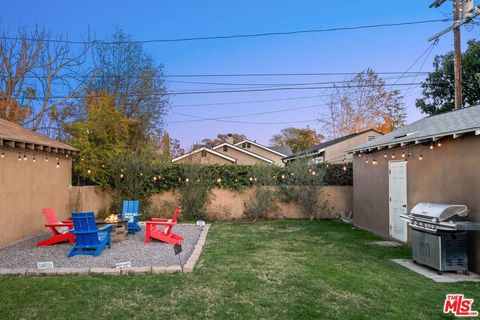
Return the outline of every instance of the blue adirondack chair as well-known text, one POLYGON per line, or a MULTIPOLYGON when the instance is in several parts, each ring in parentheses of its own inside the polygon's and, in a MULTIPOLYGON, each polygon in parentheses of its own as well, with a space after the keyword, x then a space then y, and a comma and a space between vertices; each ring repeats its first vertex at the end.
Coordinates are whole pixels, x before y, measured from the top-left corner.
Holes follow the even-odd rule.
POLYGON ((111 244, 110 236, 112 229, 112 225, 109 224, 97 229, 93 212, 75 212, 71 214, 74 229, 71 232, 75 234, 76 242, 73 246, 68 255, 70 257, 77 255, 90 255, 99 256, 106 245, 110 248, 111 244))
POLYGON ((136 232, 141 231, 141 228, 138 224, 139 217, 142 215, 139 211, 139 201, 137 200, 124 200, 123 203, 122 213, 118 215, 123 219, 125 219, 129 220, 128 225, 128 233, 131 234, 136 234, 136 232))

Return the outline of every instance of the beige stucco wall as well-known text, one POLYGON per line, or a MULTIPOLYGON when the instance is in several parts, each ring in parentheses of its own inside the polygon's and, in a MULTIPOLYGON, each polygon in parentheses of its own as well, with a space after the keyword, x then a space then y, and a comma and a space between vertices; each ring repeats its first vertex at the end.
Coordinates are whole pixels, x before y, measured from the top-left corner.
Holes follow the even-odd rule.
MULTIPOLYGON (((245 209, 245 204, 253 196, 254 189, 250 188, 239 192, 222 189, 214 189, 213 192, 212 202, 208 206, 207 211, 211 219, 228 220, 244 219, 243 213, 245 209)), ((336 218, 352 211, 352 187, 348 186, 328 186, 323 188, 321 194, 319 195, 321 203, 325 203, 326 207, 316 214, 317 217, 326 219, 331 218, 336 218)), ((271 218, 291 218, 298 219, 309 218, 309 216, 303 214, 298 206, 294 204, 288 204, 277 202, 278 210, 267 215, 271 218)), ((154 195, 152 198, 153 206, 160 209, 167 206, 179 206, 178 196, 172 191, 154 195)))
MULTIPOLYGON (((480 223, 480 171, 478 167, 480 160, 480 137, 472 134, 455 139, 442 140, 442 146, 429 151, 428 146, 419 145, 408 147, 391 149, 386 152, 389 156, 394 152, 397 160, 403 151, 412 152, 418 157, 421 152, 425 158, 421 161, 417 159, 409 161, 407 165, 407 210, 411 210, 413 206, 419 202, 437 202, 442 203, 465 204, 470 208, 469 220, 480 223)), ((383 156, 386 151, 382 151, 367 155, 371 159, 375 158, 380 162, 375 166, 365 163, 365 156, 354 158, 353 167, 354 180, 353 195, 354 224, 384 236, 389 236, 389 220, 388 161, 383 156)), ((470 258, 471 268, 475 271, 480 272, 480 232, 471 232, 470 258)))
POLYGON ((216 155, 208 152, 206 153, 206 157, 201 157, 201 151, 196 153, 182 159, 178 160, 177 163, 187 163, 192 162, 206 164, 232 164, 234 163, 226 159, 216 155))
POLYGON ((4 157, 0 159, 0 224, 2 232, 0 232, 0 246, 46 231, 44 227, 45 221, 41 210, 46 207, 53 207, 59 219, 66 219, 69 215, 69 198, 72 167, 71 158, 60 157, 60 167, 56 169, 56 154, 35 151, 36 161, 33 163, 33 150, 28 150, 3 148, 4 157), (23 161, 24 151, 27 155, 27 160, 23 161), (21 154, 22 160, 18 161, 19 151, 21 154), (49 161, 45 162, 45 156, 48 156, 49 161))
POLYGON ((236 164, 243 165, 267 164, 265 161, 255 157, 247 154, 243 152, 230 147, 228 147, 228 151, 227 152, 223 151, 223 147, 220 147, 215 149, 215 151, 237 159, 237 160, 236 164))
MULTIPOLYGON (((246 148, 244 149, 255 153, 265 157, 269 159, 274 161, 274 165, 275 164, 282 167, 285 165, 282 161, 282 159, 283 157, 259 147, 252 144, 250 148, 246 148)), ((241 145, 238 146, 241 147, 241 145)))
POLYGON ((111 204, 112 198, 112 191, 98 187, 94 186, 85 186, 77 187, 73 186, 71 190, 70 205, 70 211, 85 212, 93 212, 96 214, 102 210, 109 210, 111 204))
POLYGON ((325 162, 334 161, 342 161, 345 156, 347 161, 352 161, 352 154, 348 154, 347 151, 352 149, 358 145, 368 142, 368 139, 371 135, 376 137, 382 135, 374 130, 370 130, 361 134, 344 141, 338 143, 328 147, 325 150, 325 162))

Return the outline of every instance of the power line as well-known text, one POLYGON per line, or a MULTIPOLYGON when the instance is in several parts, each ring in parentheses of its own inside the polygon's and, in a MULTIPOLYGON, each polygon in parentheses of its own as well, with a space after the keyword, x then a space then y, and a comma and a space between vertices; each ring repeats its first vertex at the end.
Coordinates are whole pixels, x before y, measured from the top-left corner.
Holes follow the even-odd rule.
POLYGON ((268 111, 253 113, 238 115, 220 117, 210 118, 203 118, 199 116, 182 113, 178 112, 173 112, 176 114, 191 117, 198 118, 195 120, 181 120, 176 122, 176 123, 187 122, 194 122, 214 120, 222 120, 235 118, 248 117, 253 116, 270 114, 286 112, 298 110, 302 110, 315 108, 323 106, 326 106, 323 104, 317 104, 313 105, 300 107, 289 108, 271 111, 268 111))
POLYGON ((189 37, 164 39, 135 40, 123 41, 109 41, 95 40, 87 41, 83 40, 53 39, 46 39, 26 38, 2 36, 0 39, 7 40, 18 40, 39 41, 51 43, 56 43, 75 44, 86 45, 99 44, 110 45, 134 43, 140 43, 144 44, 149 43, 188 42, 186 41, 213 40, 218 40, 244 38, 289 35, 330 32, 380 28, 384 28, 400 26, 418 25, 422 24, 442 22, 448 22, 448 19, 433 19, 429 20, 425 20, 391 23, 365 25, 346 27, 339 27, 320 29, 294 30, 295 31, 268 32, 264 33, 218 35, 212 36, 189 37))
MULTIPOLYGON (((147 95, 152 96, 162 96, 185 95, 217 94, 222 93, 245 93, 258 92, 281 91, 304 90, 314 90, 331 89, 352 88, 375 87, 409 86, 414 85, 420 85, 423 83, 419 82, 420 83, 400 83, 394 84, 372 85, 340 85, 326 86, 304 87, 287 87, 273 88, 251 89, 218 90, 213 89, 209 90, 201 90, 193 91, 195 90, 177 91, 168 91, 160 93, 156 92, 137 94, 132 94, 124 95, 120 94, 121 97, 135 97, 147 95)), ((84 98, 84 96, 57 96, 53 95, 47 98, 60 98, 64 99, 69 98, 84 98)), ((40 96, 33 99, 45 99, 48 97, 42 97, 40 96)), ((26 99, 29 97, 23 96, 22 98, 26 99)), ((93 95, 92 98, 97 96, 93 95)), ((99 94, 98 97, 102 97, 99 94)))
POLYGON ((216 106, 227 105, 248 104, 256 103, 271 102, 286 101, 297 100, 310 99, 328 96, 330 95, 315 95, 311 96, 305 96, 286 98, 273 99, 253 100, 226 102, 212 103, 194 104, 172 105, 172 107, 187 107, 208 106, 216 106))

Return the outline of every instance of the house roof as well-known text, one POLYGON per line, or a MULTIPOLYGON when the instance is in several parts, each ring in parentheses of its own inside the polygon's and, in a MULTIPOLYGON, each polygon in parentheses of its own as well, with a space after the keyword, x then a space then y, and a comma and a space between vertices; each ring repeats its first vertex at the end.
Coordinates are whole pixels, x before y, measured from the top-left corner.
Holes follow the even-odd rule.
POLYGON ((242 141, 234 144, 236 145, 234 146, 238 146, 246 142, 247 142, 258 147, 271 152, 278 155, 284 157, 288 155, 281 152, 273 149, 271 148, 273 147, 267 147, 256 142, 247 139, 242 141))
POLYGON ((392 148, 398 146, 404 146, 410 144, 429 143, 427 142, 438 140, 444 137, 451 136, 455 138, 467 133, 473 132, 477 135, 480 135, 480 105, 476 105, 458 110, 427 117, 392 132, 383 136, 378 137, 374 140, 357 146, 349 151, 351 152, 379 150, 383 148, 392 148))
POLYGON ((285 161, 286 161, 297 158, 306 156, 313 155, 323 152, 326 148, 336 144, 347 140, 357 136, 365 133, 371 131, 377 132, 377 131, 373 129, 370 129, 356 133, 353 133, 345 136, 330 140, 323 143, 318 144, 313 147, 303 150, 283 159, 285 161))
POLYGON ((206 147, 203 147, 196 149, 181 156, 175 158, 170 161, 175 162, 190 156, 199 152, 203 151, 203 150, 209 153, 213 154, 217 156, 225 159, 234 163, 236 163, 237 160, 236 159, 223 154, 206 147))
POLYGON ((293 153, 290 147, 288 146, 269 146, 268 148, 272 150, 276 151, 285 155, 285 156, 289 156, 293 154, 293 153))
POLYGON ((78 153, 79 150, 64 143, 52 139, 22 127, 16 124, 0 118, 0 146, 5 146, 52 152, 72 154, 78 153))
POLYGON ((229 143, 224 142, 226 143, 223 143, 212 148, 215 150, 226 145, 227 146, 238 151, 266 162, 270 163, 270 164, 274 162, 274 161, 270 159, 245 149, 229 143))

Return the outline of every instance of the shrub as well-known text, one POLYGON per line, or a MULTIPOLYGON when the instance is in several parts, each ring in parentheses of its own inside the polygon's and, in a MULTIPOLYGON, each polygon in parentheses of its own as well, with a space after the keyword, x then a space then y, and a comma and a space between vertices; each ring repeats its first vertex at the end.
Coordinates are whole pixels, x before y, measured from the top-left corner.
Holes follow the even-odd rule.
POLYGON ((249 201, 244 204, 245 206, 244 214, 246 217, 254 220, 267 218, 267 213, 276 211, 278 209, 275 202, 275 191, 270 187, 276 184, 275 168, 268 165, 256 165, 251 167, 249 180, 254 184, 254 192, 249 201))
POLYGON ((285 202, 293 202, 300 206, 303 213, 312 219, 316 217, 320 208, 319 197, 321 189, 324 184, 324 178, 325 172, 323 166, 315 166, 309 165, 307 160, 297 160, 287 166, 284 179, 285 183, 278 188, 278 195, 280 199, 285 202))
POLYGON ((183 165, 183 168, 185 177, 183 183, 180 184, 178 189, 180 202, 182 206, 182 215, 185 220, 195 220, 200 219, 205 220, 207 216, 206 209, 207 205, 210 203, 212 195, 211 190, 213 186, 212 178, 206 171, 204 166, 200 164, 191 163, 183 165))

